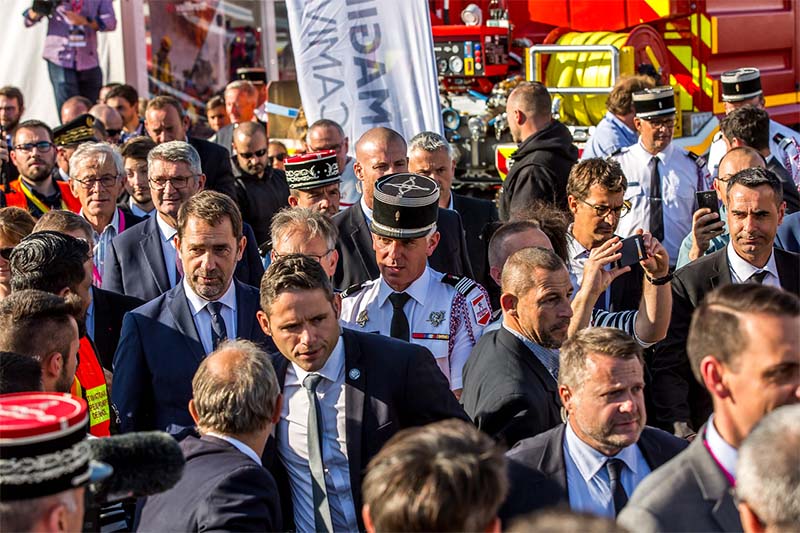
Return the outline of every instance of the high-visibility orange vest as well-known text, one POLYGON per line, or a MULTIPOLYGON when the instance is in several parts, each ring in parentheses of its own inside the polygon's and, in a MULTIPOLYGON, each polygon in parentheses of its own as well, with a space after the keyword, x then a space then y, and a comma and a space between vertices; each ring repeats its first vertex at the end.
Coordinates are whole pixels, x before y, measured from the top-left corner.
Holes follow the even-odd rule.
MULTIPOLYGON (((20 178, 9 183, 10 192, 5 193, 6 205, 17 207, 27 210, 30 208, 28 200, 25 195, 20 186, 20 178)), ((79 213, 81 209, 80 201, 73 195, 68 182, 60 181, 56 181, 61 194, 63 204, 71 211, 75 213, 79 213)))
POLYGON ((84 336, 80 339, 79 356, 79 363, 70 392, 74 396, 82 398, 87 402, 90 421, 90 433, 97 437, 105 437, 110 436, 110 402, 104 374, 92 344, 88 337, 84 336))

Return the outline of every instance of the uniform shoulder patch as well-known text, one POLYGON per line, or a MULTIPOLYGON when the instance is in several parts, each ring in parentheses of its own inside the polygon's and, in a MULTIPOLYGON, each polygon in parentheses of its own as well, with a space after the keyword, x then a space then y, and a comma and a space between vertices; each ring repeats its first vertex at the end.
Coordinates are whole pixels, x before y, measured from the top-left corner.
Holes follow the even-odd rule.
POLYGON ((615 157, 615 156, 619 155, 628 151, 630 147, 625 146, 627 147, 620 147, 615 150, 607 156, 606 155, 606 159, 610 159, 615 157))
POLYGON ((705 167, 707 164, 707 160, 705 156, 695 154, 694 152, 686 150, 685 152, 692 161, 699 167, 705 167))
POLYGON ((344 298, 352 295, 358 292, 368 285, 368 281, 353 285, 342 291, 341 296, 344 298))
POLYGON ((776 132, 774 136, 773 135, 773 140, 784 152, 787 151, 788 147, 794 143, 793 139, 785 136, 781 132, 776 132))
POLYGON ((442 282, 452 286, 460 293, 465 296, 475 289, 478 285, 476 282, 469 278, 464 276, 458 276, 450 274, 444 274, 441 280, 442 282))

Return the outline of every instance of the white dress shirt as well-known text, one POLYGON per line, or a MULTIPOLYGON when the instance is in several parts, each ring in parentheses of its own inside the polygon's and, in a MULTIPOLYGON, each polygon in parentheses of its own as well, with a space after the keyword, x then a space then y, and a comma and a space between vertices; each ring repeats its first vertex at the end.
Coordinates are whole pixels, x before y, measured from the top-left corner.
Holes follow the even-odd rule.
MULTIPOLYGON (((182 281, 194 323, 206 354, 212 353, 213 349, 211 321, 211 315, 208 306, 211 302, 202 298, 193 291, 184 276, 182 281)), ((225 323, 227 338, 232 339, 236 338, 237 334, 236 295, 235 284, 232 279, 230 285, 222 297, 217 300, 222 305, 220 314, 225 323)))
POLYGON ((155 207, 149 211, 145 211, 142 209, 134 202, 133 197, 129 197, 128 206, 132 213, 132 214, 141 218, 146 218, 152 216, 156 214, 155 207))
MULTIPOLYGON (((573 288, 573 297, 580 290, 582 283, 585 264, 590 255, 590 250, 586 249, 572 234, 572 224, 570 224, 567 234, 567 245, 568 261, 567 266, 570 278, 573 288)), ((610 306, 611 290, 610 285, 599 298, 602 308, 607 310, 610 306)), ((605 269, 610 271, 610 265, 606 265, 605 269)))
POLYGON ((738 458, 738 450, 726 442, 719 434, 714 425, 713 413, 706 424, 705 437, 705 443, 710 450, 717 463, 735 480, 736 478, 736 466, 738 458))
MULTIPOLYGON (((95 281, 97 286, 102 287, 102 281, 104 273, 104 268, 106 252, 110 247, 111 241, 114 238, 120 233, 120 223, 121 213, 119 208, 115 208, 112 218, 108 225, 103 230, 99 235, 93 227, 92 232, 92 236, 94 241, 93 262, 100 279, 95 281)), ((85 218, 82 208, 79 214, 85 218)))
POLYGON ((610 459, 620 459, 624 464, 620 477, 626 493, 630 498, 638 485, 651 471, 637 444, 626 447, 613 457, 607 457, 581 440, 572 429, 571 423, 567 423, 564 440, 562 444, 566 468, 568 495, 571 509, 612 518, 616 517, 606 462, 610 459))
POLYGON ((638 143, 624 149, 612 158, 619 162, 628 181, 628 185, 623 198, 630 201, 632 206, 630 212, 619 220, 617 234, 624 238, 632 236, 639 227, 650 232, 650 184, 651 174, 649 164, 652 157, 657 157, 659 161, 658 166, 660 172, 664 235, 663 244, 669 255, 671 267, 676 264, 679 250, 683 239, 691 230, 692 218, 695 208, 695 192, 710 188, 710 180, 704 165, 702 168, 682 149, 671 143, 661 152, 655 155, 648 152, 642 145, 640 139, 638 143))
POLYGON ((231 436, 211 432, 207 432, 206 434, 226 441, 232 445, 238 450, 250 458, 260 466, 262 466, 261 459, 251 447, 239 440, 231 436))
MULTIPOLYGON (((346 440, 345 381, 345 352, 341 335, 327 362, 317 373, 323 377, 316 390, 322 416, 322 450, 327 492, 334 531, 358 531, 358 525, 351 488, 346 440)), ((287 367, 283 392, 284 398, 280 420, 277 426, 278 452, 288 474, 294 510, 295 527, 298 532, 309 532, 315 530, 312 483, 312 478, 308 462, 308 411, 310 407, 307 392, 302 383, 308 373, 293 363, 287 367)))
POLYGON ((729 265, 729 269, 733 283, 746 283, 753 274, 763 271, 768 271, 761 284, 781 288, 781 287, 773 250, 767 263, 763 268, 758 268, 749 263, 738 255, 735 250, 732 242, 729 242, 726 248, 729 265))
POLYGON ((175 247, 174 239, 177 234, 177 229, 170 226, 158 215, 156 215, 157 224, 160 231, 162 252, 163 252, 165 265, 168 275, 170 287, 174 287, 177 283, 178 277, 177 264, 176 266, 177 251, 175 247))
POLYGON ((372 219, 372 209, 368 207, 363 196, 359 199, 359 203, 365 216, 366 220, 368 224, 368 226, 372 219))

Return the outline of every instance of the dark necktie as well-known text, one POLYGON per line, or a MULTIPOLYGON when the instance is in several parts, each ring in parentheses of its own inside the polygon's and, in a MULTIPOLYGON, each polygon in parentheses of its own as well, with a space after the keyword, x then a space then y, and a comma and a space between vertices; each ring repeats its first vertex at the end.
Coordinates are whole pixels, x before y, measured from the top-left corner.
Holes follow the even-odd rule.
POLYGON ((216 350, 217 346, 223 341, 227 339, 227 329, 223 318, 221 315, 222 304, 219 302, 209 302, 207 306, 211 319, 211 329, 212 349, 216 350))
POLYGON ((408 321, 403 309, 406 302, 410 299, 410 295, 404 293, 392 293, 389 297, 393 310, 390 328, 390 336, 402 340, 409 341, 410 329, 408 321))
POLYGON ((763 271, 758 271, 753 274, 749 277, 747 281, 748 283, 763 284, 764 278, 770 273, 766 270, 761 270, 763 271))
POLYGON ((311 476, 314 512, 315 532, 333 532, 332 520, 326 486, 322 448, 323 421, 320 404, 315 391, 323 378, 320 374, 308 374, 303 382, 303 386, 307 391, 309 405, 307 426, 308 452, 308 459, 311 476))
POLYGON ((615 515, 616 517, 628 501, 628 497, 622 484, 621 477, 622 470, 624 466, 624 462, 619 459, 609 459, 606 464, 609 480, 610 490, 613 497, 615 515))
POLYGON ((660 173, 658 167, 659 158, 654 156, 650 159, 649 167, 651 175, 650 182, 650 194, 649 198, 650 204, 650 213, 649 226, 651 234, 660 241, 664 240, 663 204, 660 173))

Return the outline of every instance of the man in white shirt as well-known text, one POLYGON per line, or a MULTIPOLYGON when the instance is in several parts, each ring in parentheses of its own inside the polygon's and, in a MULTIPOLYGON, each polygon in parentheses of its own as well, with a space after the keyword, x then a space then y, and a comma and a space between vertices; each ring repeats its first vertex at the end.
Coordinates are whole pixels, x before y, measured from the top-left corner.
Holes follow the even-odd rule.
POLYGON ((665 531, 742 531, 742 525, 730 489, 736 485, 738 448, 762 417, 782 405, 799 403, 800 392, 800 300, 789 292, 756 283, 727 284, 708 295, 694 313, 688 340, 688 348, 692 372, 712 397, 713 414, 698 432, 688 449, 647 478, 634 493, 619 519, 621 525, 631 530, 646 532, 665 531))

